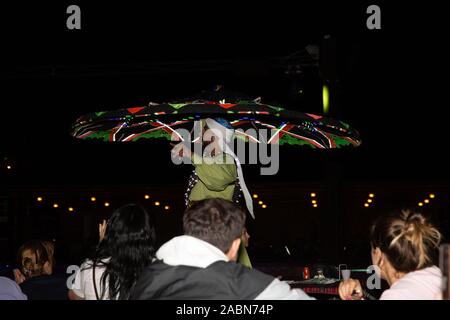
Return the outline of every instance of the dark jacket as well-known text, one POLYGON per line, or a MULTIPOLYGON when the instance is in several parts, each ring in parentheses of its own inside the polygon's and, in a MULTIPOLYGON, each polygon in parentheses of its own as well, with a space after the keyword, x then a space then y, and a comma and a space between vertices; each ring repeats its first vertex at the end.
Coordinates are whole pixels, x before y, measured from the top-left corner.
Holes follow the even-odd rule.
POLYGON ((44 275, 31 278, 27 280, 20 285, 22 292, 28 296, 28 300, 68 300, 68 290, 66 282, 66 278, 58 276, 52 275, 44 275))
POLYGON ((186 266, 171 266, 159 261, 157 261, 145 269, 133 290, 131 295, 131 299, 144 300, 161 299, 186 300, 207 300, 211 299, 228 300, 251 300, 258 296, 274 279, 273 277, 233 262, 218 261, 205 268, 186 266))

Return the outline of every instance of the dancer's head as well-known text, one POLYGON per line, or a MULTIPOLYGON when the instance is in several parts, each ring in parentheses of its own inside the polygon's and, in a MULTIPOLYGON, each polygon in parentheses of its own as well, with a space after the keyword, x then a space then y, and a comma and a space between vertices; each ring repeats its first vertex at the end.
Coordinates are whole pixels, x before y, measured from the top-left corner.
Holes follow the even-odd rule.
POLYGON ((234 134, 234 130, 232 126, 229 121, 223 118, 206 118, 205 121, 205 131, 203 135, 204 146, 209 146, 212 142, 214 145, 214 153, 217 154, 226 151, 226 145, 233 143, 234 134))

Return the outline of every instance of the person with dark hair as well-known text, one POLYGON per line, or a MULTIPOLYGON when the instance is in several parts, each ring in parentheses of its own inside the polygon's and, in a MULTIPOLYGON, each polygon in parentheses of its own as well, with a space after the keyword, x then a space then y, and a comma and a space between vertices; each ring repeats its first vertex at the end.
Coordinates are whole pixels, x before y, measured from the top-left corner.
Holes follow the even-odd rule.
POLYGON ((223 199, 206 199, 192 204, 185 212, 183 218, 184 235, 174 238, 165 244, 157 251, 156 256, 158 260, 144 270, 131 295, 131 299, 147 300, 158 299, 232 299, 236 300, 271 299, 312 299, 300 289, 291 289, 288 284, 254 269, 250 269, 236 262, 238 251, 243 233, 246 217, 244 211, 234 203, 223 199))
MULTIPOLYGON (((380 277, 388 282, 390 288, 384 291, 380 298, 382 300, 429 300, 442 299, 442 274, 439 268, 435 265, 438 256, 441 233, 421 214, 406 210, 399 213, 377 219, 373 225, 371 231, 372 263, 378 267, 380 277)), ((341 299, 354 300, 363 299, 364 292, 359 280, 349 279, 340 283, 339 292, 341 299)))
POLYGON ((22 291, 28 298, 28 300, 67 300, 67 294, 68 290, 66 284, 66 278, 54 275, 53 270, 55 262, 54 257, 54 245, 51 241, 31 240, 20 247, 18 254, 18 259, 21 266, 21 270, 14 270, 16 282, 19 283, 22 291))
POLYGON ((101 300, 121 300, 129 298, 130 290, 135 284, 140 274, 144 268, 151 264, 154 259, 156 238, 154 216, 138 205, 129 204, 115 210, 106 225, 100 225, 100 241, 92 257, 83 263, 75 278, 75 283, 69 294, 70 299, 101 300))

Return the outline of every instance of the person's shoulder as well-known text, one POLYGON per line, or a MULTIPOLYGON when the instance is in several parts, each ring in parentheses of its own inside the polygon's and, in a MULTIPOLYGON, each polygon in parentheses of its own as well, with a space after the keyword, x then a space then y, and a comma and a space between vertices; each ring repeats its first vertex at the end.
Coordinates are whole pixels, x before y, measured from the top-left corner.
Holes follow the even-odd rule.
POLYGON ((21 289, 19 285, 13 280, 7 277, 0 276, 0 300, 5 299, 10 300, 8 299, 17 300, 27 300, 27 296, 23 294, 21 289))
POLYGON ((253 268, 249 268, 239 263, 231 261, 218 261, 207 267, 209 268, 216 269, 217 272, 221 273, 223 272, 236 279, 240 279, 239 281, 245 281, 262 284, 262 285, 267 286, 275 279, 273 276, 264 273, 258 270, 253 268))
POLYGON ((275 279, 274 277, 254 269, 249 268, 239 263, 231 261, 217 261, 204 269, 205 276, 216 281, 219 281, 233 288, 233 292, 237 294, 235 298, 247 300, 253 300, 271 284, 275 279))
POLYGON ((155 259, 147 266, 143 269, 138 280, 138 282, 145 282, 152 281, 160 275, 165 273, 167 272, 171 272, 178 273, 173 271, 175 270, 188 269, 197 269, 199 268, 179 265, 181 266, 172 266, 159 259, 155 259))
MULTIPOLYGON (((82 271, 85 270, 92 269, 94 264, 93 260, 89 259, 87 259, 81 264, 80 268, 82 271)), ((96 263, 96 269, 98 268, 102 268, 106 267, 103 265, 107 263, 110 261, 110 258, 104 258, 103 260, 102 258, 100 263, 96 263)))
POLYGON ((87 269, 92 268, 93 262, 92 260, 88 259, 87 259, 83 261, 80 267, 80 269, 87 269))
POLYGON ((442 278, 442 274, 438 267, 429 267, 423 269, 411 272, 407 274, 395 283, 381 295, 380 300, 387 300, 432 299, 439 293, 442 278))
POLYGON ((442 272, 440 268, 434 265, 423 269, 417 272, 420 272, 425 275, 425 274, 434 277, 442 277, 442 272))
POLYGON ((431 266, 426 268, 411 272, 407 274, 395 283, 393 285, 391 288, 407 288, 413 286, 420 286, 424 284, 436 285, 436 283, 441 283, 442 273, 439 268, 435 266, 431 266))
POLYGON ((2 276, 0 276, 0 284, 7 286, 5 285, 11 286, 9 285, 14 286, 15 283, 16 285, 16 282, 10 278, 2 276))
POLYGON ((413 271, 410 272, 405 275, 405 279, 407 277, 419 276, 428 275, 434 275, 439 276, 442 274, 439 268, 438 267, 433 265, 428 267, 413 271))
POLYGON ((145 268, 144 267, 144 272, 149 273, 153 275, 160 273, 168 272, 172 273, 172 272, 176 273, 181 272, 189 272, 193 271, 204 270, 205 268, 200 267, 196 266, 184 265, 172 265, 168 264, 162 260, 158 260, 160 259, 156 260, 155 260, 151 263, 145 268))
POLYGON ((0 276, 0 288, 5 289, 7 288, 15 290, 19 290, 23 287, 21 286, 27 282, 25 281, 20 284, 20 285, 16 283, 13 279, 6 277, 0 276))

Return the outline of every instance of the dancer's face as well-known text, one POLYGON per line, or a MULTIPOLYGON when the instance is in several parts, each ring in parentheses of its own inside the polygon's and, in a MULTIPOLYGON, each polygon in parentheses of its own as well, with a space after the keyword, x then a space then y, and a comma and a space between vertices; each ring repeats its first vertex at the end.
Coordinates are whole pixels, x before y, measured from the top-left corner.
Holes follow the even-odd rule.
POLYGON ((221 153, 223 151, 222 150, 218 144, 220 140, 219 139, 214 133, 212 130, 208 130, 208 126, 205 126, 205 133, 203 134, 202 145, 203 143, 203 147, 204 151, 208 146, 209 151, 211 154, 211 156, 215 156, 221 153))
POLYGON ((213 135, 205 133, 203 137, 203 145, 205 148, 215 141, 216 141, 216 136, 212 134, 213 135))

